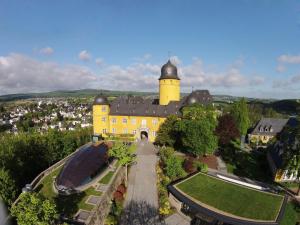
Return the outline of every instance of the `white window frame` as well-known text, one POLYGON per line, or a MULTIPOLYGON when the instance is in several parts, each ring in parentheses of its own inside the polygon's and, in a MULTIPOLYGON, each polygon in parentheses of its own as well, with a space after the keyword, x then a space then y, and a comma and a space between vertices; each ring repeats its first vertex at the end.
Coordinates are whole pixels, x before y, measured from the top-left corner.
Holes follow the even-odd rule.
POLYGON ((115 124, 117 123, 117 118, 112 118, 112 123, 115 124))
POLYGON ((135 125, 136 123, 136 118, 132 118, 131 120, 131 124, 135 125))
POLYGON ((127 124, 127 118, 122 118, 122 123, 127 124))
POLYGON ((101 112, 106 112, 106 106, 102 106, 101 110, 103 111, 101 112))
POLYGON ((102 117, 101 120, 102 122, 106 122, 106 117, 102 117))
POLYGON ((112 133, 115 134, 116 134, 117 130, 116 128, 112 128, 112 133))

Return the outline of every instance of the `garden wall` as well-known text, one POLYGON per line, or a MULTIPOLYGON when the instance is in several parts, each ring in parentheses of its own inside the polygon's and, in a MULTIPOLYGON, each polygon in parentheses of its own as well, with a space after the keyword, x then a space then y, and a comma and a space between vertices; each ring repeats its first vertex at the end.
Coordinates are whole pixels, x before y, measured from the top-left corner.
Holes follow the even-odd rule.
POLYGON ((108 188, 106 192, 101 195, 101 198, 97 205, 95 206, 90 215, 91 215, 85 223, 87 225, 103 225, 106 218, 110 210, 111 201, 113 197, 113 194, 119 185, 123 183, 125 179, 126 174, 126 170, 125 167, 120 166, 117 170, 112 178, 108 188))

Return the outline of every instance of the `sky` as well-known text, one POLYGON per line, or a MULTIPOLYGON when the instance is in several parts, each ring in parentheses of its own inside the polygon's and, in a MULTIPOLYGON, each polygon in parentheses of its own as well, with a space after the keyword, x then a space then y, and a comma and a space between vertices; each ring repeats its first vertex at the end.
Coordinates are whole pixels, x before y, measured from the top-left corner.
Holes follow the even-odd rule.
POLYGON ((0 95, 16 93, 41 92, 57 90, 70 90, 90 88, 115 90, 158 91, 158 81, 161 66, 169 59, 177 66, 181 82, 182 92, 189 92, 193 89, 208 89, 213 94, 224 94, 240 96, 264 98, 300 98, 300 1, 294 0, 206 0, 148 0, 34 0, 0 0, 0 95))

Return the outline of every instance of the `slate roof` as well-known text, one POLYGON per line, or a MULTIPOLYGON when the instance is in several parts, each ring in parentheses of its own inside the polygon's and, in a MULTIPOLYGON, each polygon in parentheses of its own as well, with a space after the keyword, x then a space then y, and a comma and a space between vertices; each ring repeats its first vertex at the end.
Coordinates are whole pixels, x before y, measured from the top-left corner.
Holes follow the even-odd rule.
POLYGON ((110 115, 138 116, 161 117, 166 117, 170 115, 174 115, 181 116, 181 108, 189 104, 190 104, 188 100, 192 97, 197 101, 192 103, 197 103, 205 105, 212 103, 212 98, 208 90, 198 90, 193 92, 188 96, 183 97, 180 101, 172 101, 167 105, 159 105, 159 99, 152 99, 134 96, 121 96, 113 100, 110 105, 110 115))
POLYGON ((107 161, 107 153, 108 147, 103 143, 101 144, 94 144, 86 146, 81 149, 72 156, 66 163, 57 178, 56 183, 57 186, 62 186, 69 189, 74 189, 81 185, 92 176, 96 174, 100 169, 104 167, 107 161))
POLYGON ((251 134, 254 135, 258 135, 273 136, 281 132, 284 127, 288 122, 288 119, 269 118, 262 118, 258 123, 254 129, 251 134))

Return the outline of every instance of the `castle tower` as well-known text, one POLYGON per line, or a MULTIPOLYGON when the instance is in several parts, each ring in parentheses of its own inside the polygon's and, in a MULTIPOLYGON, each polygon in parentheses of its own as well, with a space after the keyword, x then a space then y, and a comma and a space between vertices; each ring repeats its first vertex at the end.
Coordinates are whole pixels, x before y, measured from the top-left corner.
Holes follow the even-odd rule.
POLYGON ((108 101, 106 97, 102 95, 98 95, 95 99, 93 105, 93 123, 94 135, 100 135, 105 136, 107 132, 108 134, 109 132, 109 117, 110 107, 108 101))
POLYGON ((162 105, 168 105, 170 101, 179 101, 180 99, 180 80, 177 74, 177 70, 176 66, 171 63, 169 59, 168 62, 162 66, 161 71, 161 75, 159 79, 159 104, 162 105))

